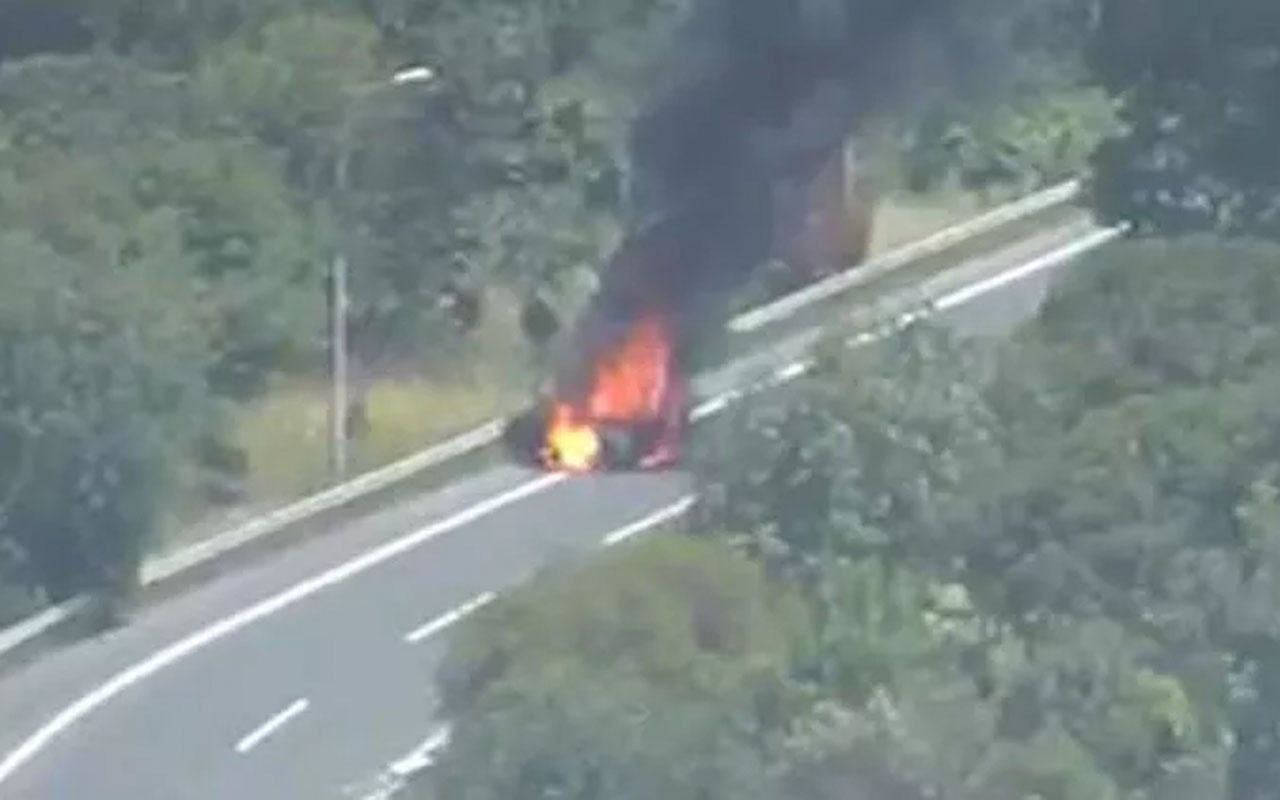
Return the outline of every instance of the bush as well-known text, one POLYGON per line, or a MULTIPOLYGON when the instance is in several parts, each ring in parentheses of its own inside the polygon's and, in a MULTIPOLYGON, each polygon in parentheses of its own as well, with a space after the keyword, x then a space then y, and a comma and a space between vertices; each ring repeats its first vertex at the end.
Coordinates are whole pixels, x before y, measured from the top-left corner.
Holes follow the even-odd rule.
POLYGON ((430 797, 433 782, 443 798, 553 796, 631 798, 770 798, 775 772, 766 732, 782 724, 789 711, 789 666, 806 644, 803 611, 765 579, 760 568, 721 545, 675 536, 662 536, 615 551, 591 568, 556 572, 482 610, 461 633, 441 670, 444 707, 454 723, 454 736, 436 771, 421 778, 409 797, 430 797))

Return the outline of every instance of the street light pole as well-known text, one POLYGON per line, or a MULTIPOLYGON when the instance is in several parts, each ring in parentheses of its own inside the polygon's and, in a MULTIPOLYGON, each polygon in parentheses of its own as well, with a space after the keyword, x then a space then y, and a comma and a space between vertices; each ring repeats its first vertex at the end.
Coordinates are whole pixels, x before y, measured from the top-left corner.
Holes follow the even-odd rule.
POLYGON ((344 479, 348 473, 349 367, 348 326, 349 292, 349 267, 341 230, 343 226, 341 200, 347 196, 351 149, 352 110, 362 99, 383 88, 431 82, 436 74, 430 67, 416 66, 399 71, 384 82, 363 87, 357 91, 343 114, 338 152, 334 162, 333 190, 336 208, 335 224, 339 231, 338 239, 330 265, 328 287, 330 316, 329 325, 331 388, 330 417, 330 441, 331 473, 335 482, 344 479))
POLYGON ((349 385, 348 372, 347 316, 348 300, 347 277, 347 263, 344 254, 338 253, 333 257, 330 276, 331 340, 331 385, 332 389, 331 410, 331 445, 332 473, 335 479, 342 480, 347 474, 348 421, 349 413, 348 391, 349 385))

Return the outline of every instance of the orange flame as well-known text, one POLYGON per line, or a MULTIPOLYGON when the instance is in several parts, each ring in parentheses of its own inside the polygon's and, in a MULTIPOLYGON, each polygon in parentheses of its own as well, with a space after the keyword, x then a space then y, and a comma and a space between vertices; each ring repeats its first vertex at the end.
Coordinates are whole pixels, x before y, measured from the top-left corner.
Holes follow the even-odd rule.
POLYGON ((580 422, 572 407, 563 403, 557 403, 548 426, 543 456, 544 462, 551 466, 573 471, 588 471, 598 466, 603 447, 599 434, 590 423, 580 422))
POLYGON ((670 380, 672 364, 672 346, 670 332, 664 319, 657 315, 642 318, 617 347, 603 354, 594 366, 588 393, 581 406, 561 400, 554 405, 548 424, 542 460, 550 466, 575 471, 587 471, 599 467, 604 448, 596 423, 621 423, 650 421, 663 418, 670 403, 670 380))

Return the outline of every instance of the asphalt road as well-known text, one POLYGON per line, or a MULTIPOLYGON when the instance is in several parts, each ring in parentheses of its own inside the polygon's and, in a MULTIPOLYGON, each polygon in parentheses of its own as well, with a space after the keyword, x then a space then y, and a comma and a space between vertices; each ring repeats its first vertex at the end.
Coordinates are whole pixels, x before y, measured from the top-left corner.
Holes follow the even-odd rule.
MULTIPOLYGON (((611 534, 629 527, 688 494, 687 476, 677 473, 563 479, 502 467, 364 519, 337 534, 314 540, 147 611, 126 628, 64 650, 0 681, 0 797, 4 800, 314 800, 343 797, 416 749, 433 733, 432 673, 452 622, 470 605, 525 578, 541 567, 593 550, 611 534)), ((940 280, 955 300, 939 313, 962 330, 996 336, 1033 313, 1059 270, 1045 267, 1019 275, 1009 271, 1080 237, 1079 230, 1042 235, 959 267, 940 280)), ((735 380, 757 364, 710 380, 711 389, 735 380)))

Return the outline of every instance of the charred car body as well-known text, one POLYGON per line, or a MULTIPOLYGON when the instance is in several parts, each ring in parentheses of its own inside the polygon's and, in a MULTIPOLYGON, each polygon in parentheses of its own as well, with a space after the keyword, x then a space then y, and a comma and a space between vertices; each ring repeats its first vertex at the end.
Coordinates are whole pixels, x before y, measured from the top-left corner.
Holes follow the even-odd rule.
MULTIPOLYGON (((676 333, 668 320, 659 314, 650 314, 625 324, 617 323, 606 338, 597 338, 596 346, 583 353, 545 387, 531 408, 508 422, 504 435, 505 444, 519 462, 539 468, 572 471, 657 469, 675 465, 680 459, 689 413, 689 390, 674 346, 676 333)), ((592 333, 596 337, 606 336, 598 326, 592 333)))

